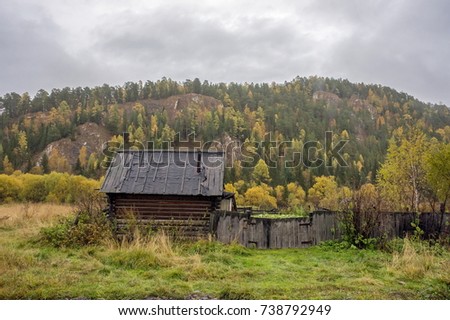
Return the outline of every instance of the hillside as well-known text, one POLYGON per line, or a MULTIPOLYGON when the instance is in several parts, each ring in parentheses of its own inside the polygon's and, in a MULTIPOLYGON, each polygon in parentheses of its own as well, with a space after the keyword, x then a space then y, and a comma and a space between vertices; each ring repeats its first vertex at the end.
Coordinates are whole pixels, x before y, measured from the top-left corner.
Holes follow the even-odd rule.
MULTIPOLYGON (((349 139, 348 143, 342 151, 348 167, 322 165, 312 169, 299 164, 294 168, 281 168, 280 163, 274 163, 278 168, 270 168, 270 184, 277 185, 295 181, 305 188, 310 186, 316 175, 335 175, 340 185, 358 186, 365 182, 374 180, 376 171, 386 155, 388 141, 394 131, 401 126, 417 125, 429 136, 441 140, 450 139, 450 110, 447 106, 426 104, 405 93, 377 85, 353 84, 346 80, 314 77, 298 78, 282 84, 246 84, 201 82, 197 79, 180 83, 164 78, 156 82, 128 83, 120 87, 71 88, 55 89, 49 93, 41 89, 34 97, 24 94, 10 93, 0 99, 4 113, 0 116, 1 158, 0 171, 7 172, 16 169, 39 172, 44 152, 49 158, 49 170, 79 172, 87 176, 98 177, 103 174, 101 144, 111 137, 116 140, 120 132, 129 131, 132 139, 142 141, 153 141, 156 147, 163 147, 163 141, 192 139, 192 133, 204 142, 216 140, 224 144, 229 143, 251 145, 251 153, 267 161, 270 157, 269 137, 273 146, 284 141, 287 147, 277 153, 288 156, 293 152, 300 152, 303 144, 308 141, 319 141, 323 147, 326 131, 332 131, 334 144, 341 139, 349 139), (79 156, 83 145, 86 150, 79 156)), ((249 180, 253 163, 241 163, 242 168, 227 169, 226 176, 227 181, 249 180)), ((319 150, 315 156, 323 157, 324 150, 319 150)))
POLYGON ((49 143, 42 152, 38 153, 34 157, 36 163, 41 163, 39 162, 45 152, 50 157, 55 149, 60 156, 66 158, 70 167, 74 168, 79 157, 81 148, 85 147, 87 152, 86 155, 88 157, 92 154, 101 154, 103 145, 110 140, 112 135, 106 128, 95 123, 88 122, 84 124, 77 126, 75 132, 71 137, 62 139, 49 143))

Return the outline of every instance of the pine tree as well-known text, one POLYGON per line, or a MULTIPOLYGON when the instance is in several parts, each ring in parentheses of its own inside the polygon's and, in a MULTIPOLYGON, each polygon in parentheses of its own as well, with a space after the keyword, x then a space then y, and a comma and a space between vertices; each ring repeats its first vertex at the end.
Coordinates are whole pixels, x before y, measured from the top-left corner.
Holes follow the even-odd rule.
POLYGON ((48 156, 46 152, 44 152, 44 153, 41 160, 41 165, 43 169, 43 173, 46 174, 50 173, 49 160, 48 156))
POLYGON ((31 171, 33 167, 32 164, 31 160, 29 159, 28 158, 26 167, 25 172, 27 172, 27 173, 31 171))
POLYGON ((81 173, 82 175, 82 169, 81 165, 80 160, 78 157, 74 168, 74 174, 80 175, 81 173))

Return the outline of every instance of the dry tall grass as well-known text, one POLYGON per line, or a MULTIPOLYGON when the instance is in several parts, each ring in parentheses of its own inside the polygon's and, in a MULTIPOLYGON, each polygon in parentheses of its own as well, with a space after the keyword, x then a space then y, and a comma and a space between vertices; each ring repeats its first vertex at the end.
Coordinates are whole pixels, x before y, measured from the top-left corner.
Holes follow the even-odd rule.
POLYGON ((403 242, 403 247, 401 253, 394 253, 390 268, 396 271, 400 272, 409 278, 417 278, 422 277, 434 266, 436 259, 435 255, 430 248, 423 244, 419 242, 415 243, 415 242, 407 238, 405 238, 403 242))
POLYGON ((161 231, 150 236, 143 236, 137 229, 131 238, 123 238, 121 241, 109 239, 105 241, 105 246, 109 249, 109 253, 122 253, 128 255, 132 254, 146 256, 151 255, 154 259, 153 263, 160 266, 170 267, 175 266, 181 266, 200 267, 202 263, 200 255, 191 255, 187 256, 182 254, 179 247, 174 244, 169 236, 165 232, 161 231))
POLYGON ((73 206, 39 203, 12 203, 10 204, 0 205, 0 228, 4 233, 0 238, 0 274, 4 274, 8 273, 18 275, 24 270, 34 267, 38 262, 36 258, 30 254, 28 249, 17 250, 16 245, 25 239, 29 239, 36 234, 37 234, 42 226, 47 226, 55 221, 60 217, 70 214, 73 210, 73 206))
POLYGON ((175 256, 174 246, 171 240, 164 232, 160 232, 154 235, 150 236, 143 236, 138 230, 133 233, 131 240, 124 237, 120 240, 106 240, 106 244, 109 249, 148 249, 154 251, 157 253, 169 256, 175 256))
POLYGON ((69 205, 62 205, 42 203, 15 203, 11 204, 0 205, 0 227, 18 227, 29 226, 38 227, 56 220, 60 217, 66 216, 74 211, 74 207, 69 205))

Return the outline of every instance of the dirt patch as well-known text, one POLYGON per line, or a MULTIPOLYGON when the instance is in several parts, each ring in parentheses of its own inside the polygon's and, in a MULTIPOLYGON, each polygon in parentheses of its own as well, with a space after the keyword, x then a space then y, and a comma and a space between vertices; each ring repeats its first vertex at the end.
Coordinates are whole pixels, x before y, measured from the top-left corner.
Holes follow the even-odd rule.
POLYGON ((74 137, 61 139, 53 142, 48 145, 43 152, 39 153, 34 160, 37 162, 43 157, 44 151, 49 156, 53 149, 57 149, 61 155, 68 159, 69 164, 73 167, 76 163, 82 146, 85 146, 87 150, 87 156, 94 152, 98 154, 102 152, 102 147, 105 142, 109 141, 112 135, 107 129, 94 123, 86 123, 77 127, 74 137))

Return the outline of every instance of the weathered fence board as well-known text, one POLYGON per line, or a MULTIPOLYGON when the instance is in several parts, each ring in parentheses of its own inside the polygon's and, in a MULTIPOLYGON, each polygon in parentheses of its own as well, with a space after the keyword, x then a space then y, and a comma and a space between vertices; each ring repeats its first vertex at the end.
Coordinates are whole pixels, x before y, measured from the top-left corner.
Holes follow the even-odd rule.
MULTIPOLYGON (((308 247, 329 240, 336 240, 342 238, 342 229, 343 213, 327 211, 314 211, 309 217, 274 219, 252 217, 250 213, 216 211, 211 214, 210 225, 210 230, 217 240, 226 243, 236 242, 248 247, 273 249, 280 248, 299 248, 308 247)), ((383 213, 380 226, 372 236, 377 237, 383 236, 388 238, 401 237, 416 230, 411 224, 416 222, 423 232, 425 237, 432 237, 440 232, 448 236, 450 232, 450 214, 428 213, 417 214, 397 212, 393 213, 383 213)))
POLYGON ((336 240, 341 238, 341 225, 342 215, 341 213, 326 211, 316 211, 311 214, 309 218, 311 221, 312 229, 311 240, 311 244, 315 245, 321 242, 329 240, 336 240))

